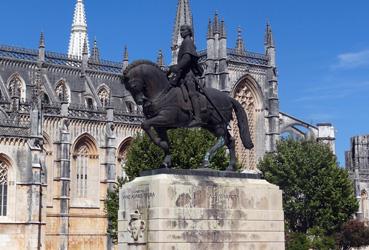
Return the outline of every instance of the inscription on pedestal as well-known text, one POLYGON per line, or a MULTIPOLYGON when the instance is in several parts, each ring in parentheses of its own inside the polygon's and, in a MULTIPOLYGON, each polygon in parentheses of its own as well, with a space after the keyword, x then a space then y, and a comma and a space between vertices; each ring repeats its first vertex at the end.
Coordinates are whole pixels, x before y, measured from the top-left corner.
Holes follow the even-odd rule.
POLYGON ((217 187, 197 187, 193 189, 183 193, 177 194, 177 198, 175 203, 177 207, 204 207, 217 209, 221 208, 222 209, 231 209, 236 207, 239 202, 240 198, 238 193, 234 190, 228 190, 220 189, 217 187))
POLYGON ((151 198, 155 197, 155 193, 153 192, 148 192, 144 190, 138 190, 131 194, 123 194, 122 197, 123 200, 140 199, 144 199, 151 198))

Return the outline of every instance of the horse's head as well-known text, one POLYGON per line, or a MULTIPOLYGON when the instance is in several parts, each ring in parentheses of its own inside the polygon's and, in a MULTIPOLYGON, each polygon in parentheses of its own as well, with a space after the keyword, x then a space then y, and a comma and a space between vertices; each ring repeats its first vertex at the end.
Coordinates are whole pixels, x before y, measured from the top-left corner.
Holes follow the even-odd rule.
POLYGON ((122 81, 126 88, 131 94, 137 105, 142 105, 146 99, 150 99, 154 98, 157 93, 161 91, 162 86, 168 84, 168 81, 162 76, 166 74, 161 71, 159 67, 155 64, 149 61, 144 60, 140 60, 132 63, 126 68, 123 74, 122 81))
POLYGON ((143 80, 136 77, 132 77, 129 73, 125 71, 122 78, 122 82, 127 90, 130 92, 133 98, 137 105, 141 105, 143 104, 145 99, 144 92, 144 84, 143 80))

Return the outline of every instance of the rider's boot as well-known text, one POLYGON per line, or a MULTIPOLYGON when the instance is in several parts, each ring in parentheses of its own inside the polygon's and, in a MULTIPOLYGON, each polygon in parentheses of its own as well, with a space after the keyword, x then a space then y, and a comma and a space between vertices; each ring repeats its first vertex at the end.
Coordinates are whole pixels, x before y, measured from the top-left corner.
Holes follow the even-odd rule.
POLYGON ((189 127, 194 127, 202 125, 201 117, 200 114, 201 112, 200 107, 201 109, 200 104, 198 96, 191 96, 190 95, 193 108, 194 115, 193 120, 189 123, 189 127))

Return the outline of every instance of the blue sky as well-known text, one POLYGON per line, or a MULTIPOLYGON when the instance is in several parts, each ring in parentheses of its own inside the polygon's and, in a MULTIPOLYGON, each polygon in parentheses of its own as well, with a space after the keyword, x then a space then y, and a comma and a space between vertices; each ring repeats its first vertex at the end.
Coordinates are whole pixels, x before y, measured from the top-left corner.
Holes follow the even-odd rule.
MULTIPOLYGON (((344 166, 344 151, 349 148, 349 140, 351 136, 369 133, 369 117, 368 113, 369 101, 369 1, 363 0, 348 1, 340 0, 311 0, 307 1, 285 0, 281 1, 269 0, 259 1, 237 0, 191 0, 191 6, 195 24, 196 42, 198 49, 204 49, 206 45, 206 32, 208 19, 213 16, 216 10, 225 21, 228 35, 228 47, 235 47, 238 25, 242 28, 247 50, 262 53, 265 25, 267 18, 271 22, 277 49, 277 61, 279 76, 279 90, 281 111, 285 112, 311 123, 330 122, 336 127, 336 148, 340 164, 344 166)), ((121 61, 124 45, 128 46, 130 60, 142 58, 156 60, 158 49, 163 49, 167 64, 170 59, 170 44, 176 8, 177 0, 111 0, 105 1, 85 0, 90 43, 96 36, 101 55, 106 60, 121 61)), ((14 0, 1 2, 1 19, 0 44, 4 44, 29 48, 37 48, 40 31, 45 33, 47 50, 63 53, 67 52, 71 24, 75 0, 14 0)))

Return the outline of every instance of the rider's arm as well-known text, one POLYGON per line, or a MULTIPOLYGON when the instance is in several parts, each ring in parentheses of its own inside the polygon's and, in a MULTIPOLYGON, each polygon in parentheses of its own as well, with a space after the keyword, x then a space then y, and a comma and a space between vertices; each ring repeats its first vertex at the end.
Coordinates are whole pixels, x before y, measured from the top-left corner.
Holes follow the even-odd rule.
POLYGON ((187 54, 183 55, 180 61, 177 65, 178 69, 184 69, 191 66, 191 59, 192 59, 190 54, 186 53, 187 54))
POLYGON ((176 65, 172 65, 169 70, 169 73, 173 73, 172 72, 177 74, 179 73, 180 75, 182 71, 186 68, 191 66, 191 56, 190 54, 186 54, 184 55, 183 55, 180 61, 176 65))

